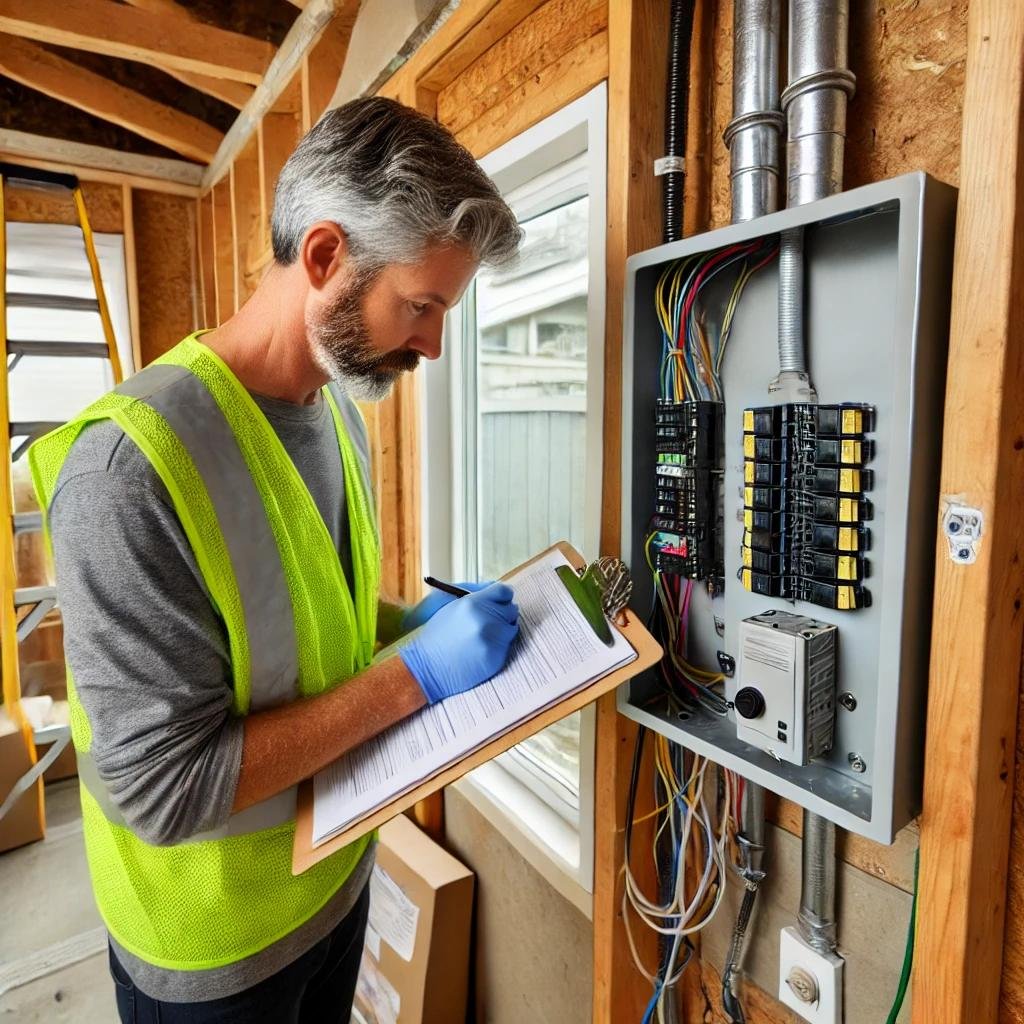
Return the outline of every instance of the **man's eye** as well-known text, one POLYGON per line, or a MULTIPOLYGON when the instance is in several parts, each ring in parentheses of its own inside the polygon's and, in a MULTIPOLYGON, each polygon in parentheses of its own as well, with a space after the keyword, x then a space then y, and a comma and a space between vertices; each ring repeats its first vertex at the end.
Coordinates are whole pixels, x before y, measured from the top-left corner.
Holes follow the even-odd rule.
POLYGON ((412 301, 408 301, 408 305, 413 314, 418 316, 426 312, 428 305, 427 303, 421 303, 412 301))

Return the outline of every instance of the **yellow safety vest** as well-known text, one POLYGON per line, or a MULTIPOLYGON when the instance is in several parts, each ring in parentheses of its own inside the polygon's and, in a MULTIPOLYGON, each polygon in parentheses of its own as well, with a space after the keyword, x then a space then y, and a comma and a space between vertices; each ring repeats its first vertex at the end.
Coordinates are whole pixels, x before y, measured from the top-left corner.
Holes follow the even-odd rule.
MULTIPOLYGON (((90 422, 114 420, 145 454, 167 488, 230 642, 235 714, 242 715, 326 691, 369 665, 373 654, 380 579, 380 549, 370 489, 351 436, 361 423, 355 404, 332 385, 324 389, 339 440, 351 534, 354 591, 350 591, 335 546, 310 493, 270 424, 228 367, 195 334, 30 448, 29 459, 41 508, 48 509, 61 468, 77 437, 90 422)), ((176 970, 201 970, 236 962, 267 947, 313 917, 343 885, 370 842, 369 836, 353 843, 298 877, 290 874, 295 812, 294 789, 232 816, 223 828, 166 848, 147 845, 126 826, 90 758, 91 727, 68 672, 68 690, 73 738, 79 759, 85 845, 97 903, 110 933, 125 949, 153 965, 176 970)))

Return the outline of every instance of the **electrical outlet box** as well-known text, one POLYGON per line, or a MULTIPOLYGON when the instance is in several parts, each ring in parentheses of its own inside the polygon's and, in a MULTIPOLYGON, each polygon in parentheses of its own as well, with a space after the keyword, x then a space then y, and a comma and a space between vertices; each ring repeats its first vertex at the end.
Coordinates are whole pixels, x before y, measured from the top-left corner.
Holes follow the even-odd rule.
POLYGON ((812 1024, 843 1024, 843 959, 834 954, 828 955, 820 953, 805 942, 796 928, 788 927, 781 931, 780 953, 779 1000, 812 1024))
POLYGON ((738 738, 765 751, 774 758, 801 765, 831 750, 836 705, 835 678, 837 627, 807 616, 772 609, 742 621, 739 632, 739 658, 734 706, 738 738))
MULTIPOLYGON (((656 410, 665 351, 654 298, 662 275, 675 261, 802 227, 804 238, 804 319, 808 366, 820 405, 763 413, 782 400, 768 388, 778 373, 778 265, 770 261, 750 279, 736 309, 722 365, 721 455, 715 485, 722 512, 715 525, 722 561, 713 580, 693 571, 687 623, 687 660, 705 670, 737 665, 723 695, 734 704, 745 679, 740 668, 742 623, 769 610, 806 616, 838 628, 833 743, 803 765, 787 728, 788 758, 739 725, 734 708, 726 715, 678 709, 654 671, 639 675, 618 692, 621 713, 855 833, 887 844, 920 810, 924 730, 956 191, 918 172, 652 249, 627 260, 623 347, 622 556, 630 566, 638 596, 651 578, 645 551, 659 488, 656 410), (814 473, 794 487, 814 524, 830 516, 836 551, 859 545, 856 558, 834 573, 851 584, 824 592, 816 583, 816 565, 801 563, 791 588, 772 579, 780 555, 762 547, 764 573, 746 564, 753 530, 771 535, 776 516, 789 514, 764 487, 794 488, 784 477, 789 472, 814 473), (784 445, 810 443, 816 444, 810 464, 787 463, 784 445), (856 478, 845 478, 848 440, 854 448, 856 478), (846 409, 863 410, 868 419, 848 426, 843 418, 846 409)), ((732 289, 730 273, 721 273, 701 292, 709 331, 715 331, 732 289)))

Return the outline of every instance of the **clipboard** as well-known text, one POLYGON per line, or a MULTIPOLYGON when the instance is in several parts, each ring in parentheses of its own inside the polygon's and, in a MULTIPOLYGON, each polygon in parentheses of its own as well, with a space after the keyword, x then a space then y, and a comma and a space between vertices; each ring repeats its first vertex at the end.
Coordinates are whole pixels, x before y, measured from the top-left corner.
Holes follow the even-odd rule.
MULTIPOLYGON (((633 611, 627 608, 622 623, 612 623, 611 627, 619 632, 638 655, 634 660, 521 722, 506 732, 488 741, 459 761, 442 769, 355 822, 342 832, 317 846, 313 847, 313 812, 314 788, 312 778, 299 785, 292 865, 292 875, 299 875, 323 859, 407 810, 420 800, 456 781, 464 775, 550 725, 591 703, 659 661, 664 651, 633 611)), ((586 561, 568 542, 559 542, 507 574, 513 575, 556 549, 577 569, 585 568, 586 561)))

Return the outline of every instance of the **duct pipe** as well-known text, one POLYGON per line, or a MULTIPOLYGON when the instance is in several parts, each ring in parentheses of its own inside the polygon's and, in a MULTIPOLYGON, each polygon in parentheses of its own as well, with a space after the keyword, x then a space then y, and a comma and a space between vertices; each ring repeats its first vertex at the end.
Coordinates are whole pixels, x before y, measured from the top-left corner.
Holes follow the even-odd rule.
POLYGON ((745 222, 778 209, 780 136, 784 123, 779 94, 780 0, 736 0, 734 5, 733 94, 733 118, 724 134, 725 144, 730 148, 731 167, 732 223, 745 222))
MULTIPOLYGON (((789 30, 789 83, 781 98, 787 118, 787 206, 795 206, 837 193, 842 190, 847 102, 854 90, 855 78, 848 66, 849 0, 791 0, 789 30)), ((779 286, 779 329, 780 375, 770 389, 784 392, 784 400, 813 401, 817 399, 807 371, 804 314, 804 262, 803 231, 784 232, 780 241, 779 286)), ((806 942, 823 953, 833 953, 836 947, 835 897, 836 863, 834 824, 806 810, 803 815, 803 873, 799 925, 806 942)))

